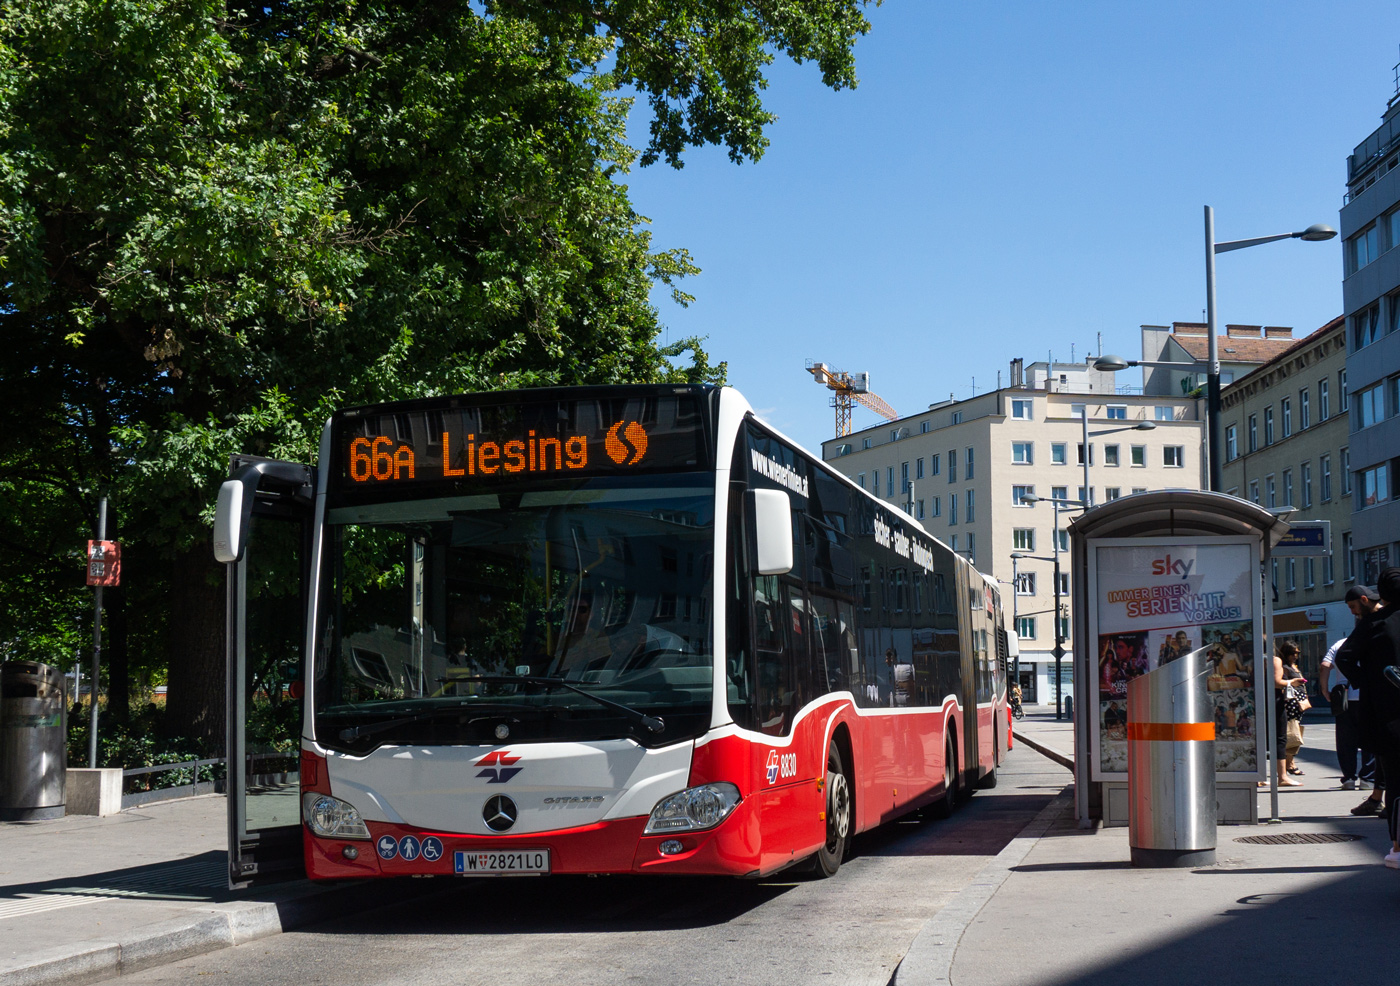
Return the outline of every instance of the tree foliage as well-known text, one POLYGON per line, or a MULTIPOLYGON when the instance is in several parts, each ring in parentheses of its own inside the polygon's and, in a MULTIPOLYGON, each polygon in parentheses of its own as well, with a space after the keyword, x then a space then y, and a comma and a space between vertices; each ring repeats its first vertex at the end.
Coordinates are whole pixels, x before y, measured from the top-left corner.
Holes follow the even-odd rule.
MULTIPOLYGON (((5 574, 24 573, 55 627, 69 619, 82 566, 63 576, 103 494, 111 495, 121 538, 134 545, 141 581, 127 589, 147 640, 163 639, 169 651, 173 713, 184 732, 218 735, 218 710, 210 710, 222 617, 206 529, 210 494, 234 450, 314 461, 319 426, 332 406, 430 393, 556 384, 723 379, 695 338, 664 348, 650 291, 696 274, 686 250, 655 250, 621 180, 638 159, 679 165, 685 147, 721 143, 735 160, 758 158, 766 145, 763 70, 776 53, 817 64, 828 86, 854 85, 851 45, 867 29, 861 0, 265 0, 0 0, 0 373, 7 391, 0 413, 0 536, 5 574), (655 118, 641 154, 625 143, 630 90, 645 96, 655 118)), ((6 610, 0 640, 24 635, 22 615, 6 610)))

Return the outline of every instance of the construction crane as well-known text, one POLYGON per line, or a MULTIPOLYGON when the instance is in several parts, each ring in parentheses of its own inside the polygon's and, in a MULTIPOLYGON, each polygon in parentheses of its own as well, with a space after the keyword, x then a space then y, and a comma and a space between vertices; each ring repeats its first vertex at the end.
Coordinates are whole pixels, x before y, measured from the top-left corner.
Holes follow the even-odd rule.
POLYGON ((853 402, 858 402, 889 420, 897 420, 898 413, 881 398, 869 390, 869 373, 863 372, 854 374, 831 369, 826 363, 808 361, 806 368, 816 381, 832 391, 831 406, 835 408, 836 436, 843 437, 850 434, 853 402))

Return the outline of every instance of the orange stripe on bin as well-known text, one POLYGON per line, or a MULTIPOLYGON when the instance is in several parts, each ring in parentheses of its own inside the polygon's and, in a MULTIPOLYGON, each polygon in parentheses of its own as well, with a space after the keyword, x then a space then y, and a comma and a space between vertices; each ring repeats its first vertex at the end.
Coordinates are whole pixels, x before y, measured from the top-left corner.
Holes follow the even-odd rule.
POLYGON ((1214 722, 1194 723, 1175 723, 1129 722, 1127 726, 1127 740, 1132 741, 1167 742, 1188 741, 1207 741, 1216 739, 1214 722))

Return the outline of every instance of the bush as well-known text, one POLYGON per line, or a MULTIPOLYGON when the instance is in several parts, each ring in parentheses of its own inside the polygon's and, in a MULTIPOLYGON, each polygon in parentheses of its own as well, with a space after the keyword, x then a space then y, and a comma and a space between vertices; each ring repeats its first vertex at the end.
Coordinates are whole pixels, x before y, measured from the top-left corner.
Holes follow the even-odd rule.
MULTIPOLYGON (((129 719, 99 718, 97 766, 128 769, 210 758, 210 753, 195 740, 167 735, 165 725, 165 710, 153 704, 135 712, 129 719)), ((88 762, 90 718, 87 708, 75 707, 69 713, 67 741, 68 764, 85 766, 88 762)), ((160 772, 131 778, 123 787, 130 790, 148 790, 175 787, 194 783, 195 768, 160 772)), ((223 776, 223 764, 197 768, 199 781, 210 781, 223 776)))

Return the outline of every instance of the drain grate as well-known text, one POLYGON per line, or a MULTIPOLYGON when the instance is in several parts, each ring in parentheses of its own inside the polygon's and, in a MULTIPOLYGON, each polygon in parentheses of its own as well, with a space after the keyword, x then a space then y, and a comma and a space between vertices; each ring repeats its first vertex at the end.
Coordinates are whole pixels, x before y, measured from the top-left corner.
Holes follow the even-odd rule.
POLYGON ((1364 837, 1355 835, 1345 834, 1282 833, 1274 835, 1265 835, 1241 837, 1233 841, 1240 843, 1275 845, 1293 845, 1339 843, 1357 840, 1364 837))

